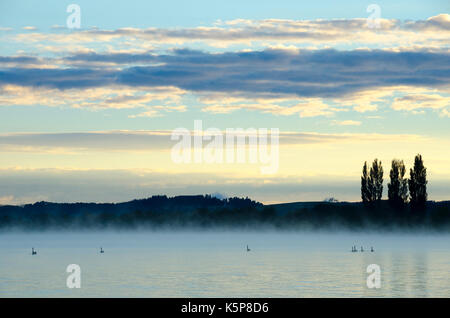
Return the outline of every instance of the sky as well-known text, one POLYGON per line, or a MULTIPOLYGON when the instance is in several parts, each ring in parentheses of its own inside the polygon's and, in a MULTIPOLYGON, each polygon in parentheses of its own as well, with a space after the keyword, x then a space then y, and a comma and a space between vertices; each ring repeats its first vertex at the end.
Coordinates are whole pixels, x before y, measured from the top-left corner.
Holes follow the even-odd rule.
MULTIPOLYGON (((74 202, 118 202, 160 194, 175 195, 212 193, 224 196, 248 196, 261 202, 319 201, 331 197, 344 201, 359 201, 361 171, 364 161, 381 160, 385 171, 385 198, 391 160, 402 159, 409 171, 417 153, 421 154, 427 167, 429 200, 450 199, 450 56, 449 52, 450 20, 448 1, 253 1, 210 1, 196 0, 142 1, 132 0, 119 3, 108 1, 5 1, 0 2, 0 204, 20 204, 41 201, 74 202), (174 131, 181 128, 194 136, 196 122, 201 121, 203 137, 214 131, 225 136, 226 129, 278 129, 278 146, 269 143, 276 169, 264 174, 262 158, 251 163, 249 145, 242 146, 247 156, 245 162, 194 160, 194 145, 191 160, 179 163, 174 158, 174 131), (72 10, 66 10, 73 3, 80 9, 78 29, 72 10)), ((222 144, 210 134, 203 142, 203 148, 213 139, 217 158, 222 144)))

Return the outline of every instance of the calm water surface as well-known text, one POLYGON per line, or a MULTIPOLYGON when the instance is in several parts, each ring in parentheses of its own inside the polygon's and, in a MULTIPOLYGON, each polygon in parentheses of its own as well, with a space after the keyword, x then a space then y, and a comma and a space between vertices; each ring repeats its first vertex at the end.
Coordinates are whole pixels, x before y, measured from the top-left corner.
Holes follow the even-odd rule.
POLYGON ((450 297, 450 235, 414 234, 395 235, 391 234, 325 233, 259 232, 92 232, 0 233, 0 297, 450 297), (81 268, 81 289, 66 288, 66 267, 70 264, 78 264, 81 268), (366 285, 366 269, 369 264, 378 264, 381 268, 381 289, 369 289, 366 285), (366 249, 375 248, 375 252, 350 253, 352 245, 362 246, 366 249), (31 247, 35 247, 39 254, 31 256, 31 247), (99 253, 100 245, 105 251, 104 255, 99 253), (247 243, 252 251, 246 253, 247 243))

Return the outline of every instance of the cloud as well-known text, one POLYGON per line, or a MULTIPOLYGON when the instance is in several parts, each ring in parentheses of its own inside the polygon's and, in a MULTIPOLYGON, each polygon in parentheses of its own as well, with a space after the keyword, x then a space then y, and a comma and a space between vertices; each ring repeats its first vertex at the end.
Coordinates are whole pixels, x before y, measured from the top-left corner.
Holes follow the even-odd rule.
POLYGON ((441 110, 441 114, 445 116, 448 112, 450 108, 450 97, 446 96, 442 96, 437 94, 413 94, 395 98, 393 103, 391 107, 396 110, 402 110, 414 112, 419 112, 426 109, 441 110))
MULTIPOLYGON (((392 98, 398 98, 391 107, 397 111, 412 107, 411 112, 419 112, 432 107, 430 103, 416 102, 411 106, 391 92, 401 86, 404 92, 419 94, 418 90, 433 90, 433 94, 446 98, 442 93, 449 92, 450 70, 448 43, 450 14, 440 14, 424 20, 410 21, 382 19, 380 29, 367 28, 366 19, 342 19, 292 20, 274 19, 256 20, 240 19, 216 23, 209 27, 183 28, 123 28, 109 31, 96 28, 73 31, 55 25, 50 33, 28 32, 13 35, 5 34, 1 41, 15 40, 24 44, 33 55, 0 56, 0 105, 32 105, 65 106, 92 109, 105 109, 142 108, 139 113, 129 115, 130 118, 162 116, 165 112, 186 110, 189 100, 182 101, 183 96, 191 94, 198 98, 203 111, 213 113, 229 113, 243 109, 282 116, 297 116, 301 117, 330 116, 339 111, 373 112, 391 103, 392 98), (212 52, 186 49, 186 47, 204 47, 200 42, 216 47, 230 47, 229 51, 212 49, 212 52), (207 95, 218 97, 207 103, 207 95), (162 88, 168 91, 165 97, 159 92, 162 88)), ((443 117, 448 113, 447 107, 435 107, 443 117)))
POLYGON ((148 117, 158 117, 161 115, 155 110, 151 110, 135 115, 130 115, 127 117, 131 118, 148 117))
POLYGON ((361 124, 361 122, 359 121, 349 120, 345 120, 343 121, 334 121, 334 124, 342 126, 360 126, 361 124))
MULTIPOLYGON (((450 80, 450 61, 448 53, 421 52, 394 52, 378 50, 365 50, 339 51, 329 49, 325 50, 270 50, 243 52, 213 53, 185 50, 175 50, 173 54, 165 55, 148 54, 149 66, 124 67, 120 69, 100 68, 36 69, 7 68, 0 71, 0 84, 4 85, 9 84, 32 87, 56 88, 60 90, 90 88, 117 85, 136 87, 172 86, 182 90, 196 92, 239 93, 247 97, 256 97, 270 95, 281 97, 286 96, 336 98, 370 89, 398 86, 442 88, 448 87, 450 80)), ((119 54, 96 54, 95 59, 125 63, 135 60, 135 55, 119 54)), ((66 58, 72 61, 92 61, 92 54, 79 54, 66 58)))
POLYGON ((33 64, 37 65, 40 64, 39 59, 35 57, 29 56, 0 56, 0 64, 14 63, 22 65, 25 64, 33 64))
POLYGON ((24 69, 30 68, 30 69, 34 68, 47 69, 57 68, 60 66, 56 63, 54 61, 38 57, 31 56, 27 56, 21 55, 23 56, 0 56, 0 68, 26 68, 24 69))
POLYGON ((83 43, 104 42, 120 42, 127 41, 132 42, 136 45, 150 43, 158 45, 174 44, 183 45, 187 43, 198 42, 206 43, 214 47, 221 47, 238 44, 250 46, 256 43, 262 44, 266 43, 277 44, 283 43, 298 44, 310 43, 325 44, 344 44, 353 43, 353 45, 375 44, 383 42, 394 47, 414 43, 421 43, 429 45, 443 41, 447 41, 450 31, 448 14, 440 14, 424 20, 410 21, 403 21, 392 19, 380 19, 380 28, 370 29, 365 18, 345 19, 290 20, 282 19, 270 19, 258 20, 240 19, 222 22, 208 27, 204 26, 192 28, 148 28, 144 29, 136 28, 121 28, 114 30, 103 30, 96 28, 74 32, 61 32, 45 34, 36 32, 17 35, 13 40, 24 42, 83 43), (418 38, 418 33, 422 35, 418 38))
POLYGON ((5 151, 38 152, 46 152, 67 150, 78 151, 94 150, 95 151, 102 151, 106 150, 111 151, 166 149, 170 147, 170 131, 139 131, 135 132, 131 131, 119 131, 103 132, 60 133, 16 133, 0 135, 0 150, 5 151))
POLYGON ((338 111, 338 110, 326 104, 319 98, 297 98, 289 99, 283 98, 273 99, 267 98, 269 99, 260 98, 252 99, 225 97, 217 96, 209 100, 206 100, 207 105, 201 110, 205 112, 224 114, 243 109, 248 110, 259 111, 264 113, 268 113, 276 115, 289 116, 297 113, 300 118, 332 115, 334 111, 338 111), (293 105, 282 105, 286 102, 289 102, 293 105), (212 105, 211 100, 216 100, 212 105))
POLYGON ((55 25, 57 24, 53 25, 52 24, 51 29, 58 30, 62 30, 67 28, 66 26, 62 25, 55 25))
POLYGON ((425 20, 413 21, 407 21, 404 25, 405 29, 409 29, 417 31, 439 31, 446 32, 450 31, 450 14, 440 14, 429 18, 425 20))
POLYGON ((383 106, 392 104, 392 109, 419 112, 427 108, 440 109, 440 114, 445 117, 450 83, 450 61, 448 53, 424 52, 402 52, 375 50, 338 51, 334 50, 273 50, 218 53, 185 50, 175 50, 170 54, 158 54, 150 51, 145 54, 111 53, 80 53, 59 59, 59 63, 81 63, 84 68, 74 67, 66 68, 59 65, 49 69, 51 61, 41 58, 25 56, 0 57, 0 65, 6 65, 0 72, 0 105, 30 105, 63 106, 91 109, 105 109, 144 108, 140 113, 129 115, 130 118, 163 116, 166 112, 187 110, 186 101, 182 98, 190 93, 196 96, 204 112, 225 114, 244 109, 282 116, 296 115, 300 117, 330 116, 340 111, 372 112, 383 106), (35 63, 41 63, 46 67, 34 68, 35 63), (131 66, 126 63, 137 63, 141 66, 131 66), (413 101, 405 95, 417 97, 413 101), (102 62, 93 66, 88 63, 102 62))
POLYGON ((34 26, 25 26, 21 28, 23 29, 21 30, 31 31, 35 31, 38 29, 34 26))
POLYGON ((148 110, 144 112, 137 114, 127 116, 130 118, 148 118, 159 117, 163 116, 162 112, 169 112, 169 113, 174 111, 179 112, 185 112, 187 108, 185 105, 170 106, 168 105, 157 105, 155 106, 150 106, 146 107, 148 110))
MULTIPOLYGON (((71 133, 16 133, 0 134, 0 152, 70 153, 84 151, 142 151, 169 150, 174 146, 175 142, 171 140, 172 131, 168 130, 156 130, 154 131, 106 131, 71 133)), ((279 134, 279 144, 291 146, 296 145, 323 144, 329 143, 340 144, 359 142, 392 142, 405 141, 415 142, 426 141, 429 139, 421 135, 405 134, 388 134, 340 133, 292 132, 284 131, 279 134)), ((225 134, 225 130, 221 133, 225 134)), ((206 127, 204 133, 206 134, 206 127)))
POLYGON ((144 90, 121 86, 103 87, 90 88, 84 89, 82 94, 75 88, 63 90, 43 87, 41 88, 25 87, 14 85, 7 85, 0 88, 0 105, 3 106, 19 105, 24 106, 41 105, 53 107, 58 106, 67 106, 76 108, 95 109, 113 109, 152 108, 158 112, 162 112, 185 111, 185 105, 179 105, 181 98, 186 92, 174 87, 154 87, 150 89, 144 90), (158 105, 152 106, 156 101, 158 105))

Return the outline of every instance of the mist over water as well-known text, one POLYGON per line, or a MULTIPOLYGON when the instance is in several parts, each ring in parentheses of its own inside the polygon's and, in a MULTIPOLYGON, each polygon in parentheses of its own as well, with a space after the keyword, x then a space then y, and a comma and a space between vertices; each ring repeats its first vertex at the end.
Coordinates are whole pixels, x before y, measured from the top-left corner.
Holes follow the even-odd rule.
POLYGON ((71 232, 55 231, 26 233, 22 232, 0 232, 0 297, 450 297, 450 234, 416 233, 412 234, 340 232, 238 231, 99 231, 71 232), (70 264, 78 264, 81 268, 81 289, 66 288, 66 267, 70 264), (378 264, 381 268, 381 289, 369 289, 366 284, 367 274, 366 269, 369 264, 378 264), (359 249, 363 245, 365 252, 351 253, 351 247, 355 245, 359 249), (37 255, 31 255, 31 246, 37 250, 37 255), (99 253, 101 247, 106 251, 103 255, 99 253), (372 245, 375 250, 374 254, 369 251, 372 245), (247 244, 252 251, 246 251, 247 244))

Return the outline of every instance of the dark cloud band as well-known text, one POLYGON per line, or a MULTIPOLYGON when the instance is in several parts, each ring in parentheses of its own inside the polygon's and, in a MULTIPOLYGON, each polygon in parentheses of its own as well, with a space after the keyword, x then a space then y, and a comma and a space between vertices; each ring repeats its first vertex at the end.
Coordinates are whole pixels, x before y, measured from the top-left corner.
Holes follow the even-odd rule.
POLYGON ((83 67, 73 67, 65 69, 7 68, 0 70, 0 84, 12 84, 24 86, 57 88, 61 90, 73 88, 77 89, 116 85, 136 87, 172 86, 195 92, 212 92, 235 93, 250 97, 263 94, 286 95, 294 95, 302 97, 337 97, 367 89, 404 85, 436 88, 447 86, 450 81, 450 55, 445 52, 433 52, 421 51, 399 52, 372 50, 339 51, 335 50, 271 50, 244 52, 214 53, 186 50, 176 50, 169 54, 125 54, 77 54, 65 58, 66 63, 82 63, 83 67), (113 63, 107 66, 98 63, 113 63), (129 66, 139 62, 140 66, 129 66))

